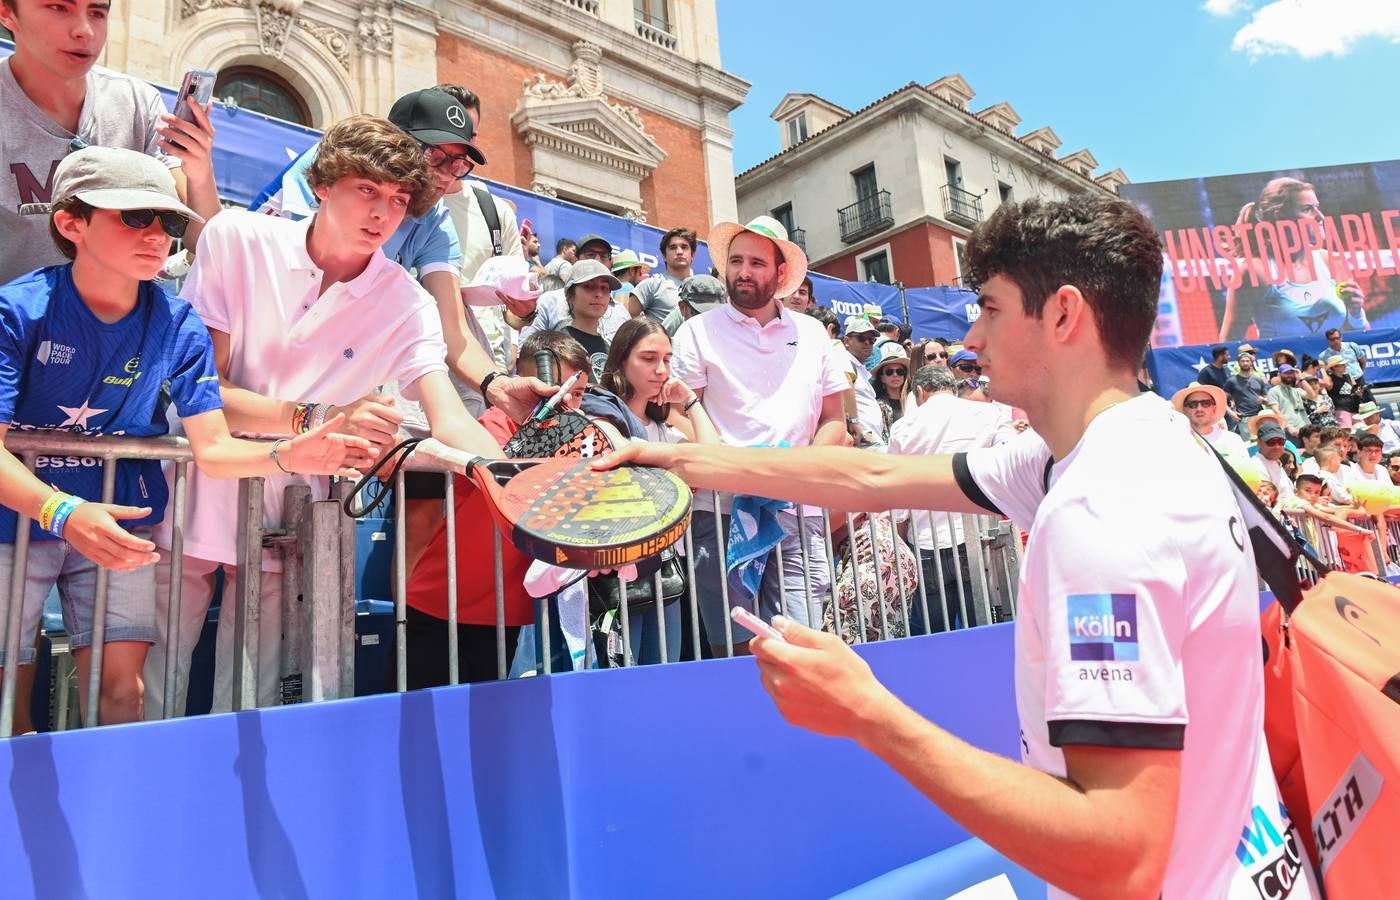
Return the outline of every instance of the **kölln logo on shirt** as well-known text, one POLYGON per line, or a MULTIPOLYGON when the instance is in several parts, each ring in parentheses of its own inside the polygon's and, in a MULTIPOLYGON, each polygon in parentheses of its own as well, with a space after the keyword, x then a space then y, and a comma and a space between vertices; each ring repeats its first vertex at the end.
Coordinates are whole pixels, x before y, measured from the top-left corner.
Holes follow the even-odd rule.
POLYGON ((1077 661, 1135 661, 1139 659, 1138 627, 1135 594, 1074 594, 1066 597, 1067 623, 1070 641, 1070 659, 1077 661))

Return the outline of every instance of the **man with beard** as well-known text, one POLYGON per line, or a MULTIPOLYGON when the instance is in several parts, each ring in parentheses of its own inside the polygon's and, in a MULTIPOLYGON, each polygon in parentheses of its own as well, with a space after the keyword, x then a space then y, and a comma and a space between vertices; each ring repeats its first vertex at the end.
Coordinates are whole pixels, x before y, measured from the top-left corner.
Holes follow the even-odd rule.
POLYGON ((1298 372, 1294 366, 1284 363, 1279 368, 1280 383, 1270 388, 1266 395, 1269 407, 1283 419, 1288 437, 1296 443, 1300 443, 1299 430, 1311 423, 1304 406, 1305 393, 1298 385, 1298 372))
POLYGON ((1191 423, 1193 431, 1227 458, 1243 460, 1249 457, 1247 446, 1239 436, 1225 427, 1223 420, 1226 410, 1227 403, 1224 391, 1212 385, 1193 383, 1174 394, 1173 406, 1185 415, 1191 423))
MULTIPOLYGON (((775 298, 795 292, 806 273, 806 256, 776 220, 761 216, 748 224, 720 223, 710 233, 709 244, 716 269, 727 284, 729 302, 687 320, 675 335, 673 364, 677 375, 702 399, 724 443, 735 447, 846 445, 842 395, 848 388, 843 361, 837 358, 822 324, 810 316, 793 313, 775 298)), ((783 529, 766 552, 759 553, 761 573, 757 590, 760 612, 766 617, 778 612, 802 622, 808 622, 808 588, 816 599, 824 594, 829 577, 819 511, 811 507, 801 519, 790 506, 770 517, 783 529), (781 545, 780 558, 772 549, 781 545)), ((732 495, 720 495, 723 531, 716 534, 713 493, 701 492, 696 497, 693 527, 700 608, 707 636, 717 655, 725 653, 728 615, 719 579, 727 576, 729 604, 750 606, 752 594, 739 570, 724 576, 717 548, 726 546, 720 537, 730 535, 732 495)), ((751 633, 735 624, 732 633, 735 653, 746 653, 751 633)), ((747 526, 746 517, 734 517, 738 526, 747 526)))
POLYGON ((1241 352, 1238 358, 1239 372, 1228 380, 1225 387, 1239 420, 1239 431, 1242 437, 1247 436, 1244 424, 1261 410, 1267 402, 1268 383, 1255 370, 1255 357, 1251 354, 1241 352))

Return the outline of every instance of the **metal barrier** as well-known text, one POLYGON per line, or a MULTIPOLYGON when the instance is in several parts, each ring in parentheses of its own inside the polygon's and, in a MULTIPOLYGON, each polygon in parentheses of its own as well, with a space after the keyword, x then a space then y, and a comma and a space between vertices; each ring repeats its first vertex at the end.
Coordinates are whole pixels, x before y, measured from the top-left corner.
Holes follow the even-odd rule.
MULTIPOLYGON (((1392 567, 1400 565, 1400 521, 1388 514, 1383 521, 1359 511, 1345 511, 1342 517, 1348 524, 1369 535, 1366 554, 1348 556, 1343 553, 1336 526, 1327 520, 1302 510, 1287 510, 1280 515, 1293 534, 1308 544, 1321 562, 1334 569, 1356 571, 1383 577, 1389 574, 1392 567)), ((1315 586, 1321 574, 1306 559, 1300 558, 1295 565, 1300 580, 1305 587, 1315 586)))
MULTIPOLYGON (((773 554, 778 608, 854 643, 1002 621, 1013 616, 1022 545, 1020 532, 1009 523, 989 517, 909 510, 838 515, 801 509, 781 516, 785 537, 773 554), (934 540, 940 527, 954 539, 934 540)), ((313 501, 307 484, 286 487, 281 527, 264 527, 263 478, 240 479, 234 591, 223 599, 233 606, 233 709, 256 707, 259 666, 277 665, 280 702, 285 704, 348 697, 354 694, 356 545, 355 524, 339 507, 349 482, 333 482, 330 500, 313 501), (264 551, 281 554, 282 638, 278 659, 265 659, 259 645, 264 551)), ((600 634, 583 585, 583 604, 553 610, 549 598, 537 605, 538 670, 548 675, 557 668, 551 643, 562 633, 566 644, 582 641, 584 665, 667 663, 746 651, 726 614, 706 626, 696 560, 715 566, 725 559, 728 535, 717 494, 706 509, 696 509, 675 569, 684 571, 686 588, 680 599, 655 603, 637 619, 621 575, 594 576, 616 580, 616 629, 600 658, 594 637, 600 634), (694 526, 703 519, 714 535, 714 546, 697 546, 694 526), (655 627, 655 649, 640 660, 634 637, 645 639, 655 627), (691 652, 680 652, 688 635, 691 652)), ((180 647, 181 574, 190 447, 183 438, 98 438, 47 432, 9 432, 4 445, 33 468, 38 455, 76 455, 102 461, 104 503, 113 501, 117 460, 162 460, 175 466, 169 510, 171 539, 162 718, 176 715, 177 681, 180 647)), ((395 484, 392 583, 397 691, 408 689, 406 496, 402 471, 395 484)), ((460 684, 462 663, 458 637, 458 545, 454 512, 457 487, 454 476, 445 472, 447 684, 460 684)), ((8 615, 1 633, 8 660, 17 660, 21 640, 22 599, 29 541, 28 520, 20 517, 8 615)), ((83 723, 98 722, 108 573, 98 568, 91 659, 83 723)), ((500 533, 493 528, 492 571, 494 576, 496 677, 506 679, 508 658, 503 551, 500 533)), ((0 699, 0 738, 12 733, 17 678, 6 677, 0 699)), ((719 593, 705 606, 725 611, 734 601, 730 577, 715 578, 719 593)), ((662 572, 650 576, 652 597, 663 596, 662 572)), ((743 601, 759 614, 772 613, 755 597, 743 601)), ((408 470, 443 471, 412 459, 408 470)))

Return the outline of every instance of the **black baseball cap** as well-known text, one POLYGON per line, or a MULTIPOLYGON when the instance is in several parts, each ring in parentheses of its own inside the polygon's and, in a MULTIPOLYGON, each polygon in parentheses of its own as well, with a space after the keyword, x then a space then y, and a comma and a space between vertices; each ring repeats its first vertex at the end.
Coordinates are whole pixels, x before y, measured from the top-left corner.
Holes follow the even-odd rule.
POLYGON ((473 144, 474 128, 469 111, 450 94, 434 89, 425 89, 406 94, 395 101, 387 117, 392 123, 423 143, 431 145, 454 143, 465 143, 467 156, 478 165, 486 165, 486 158, 480 149, 473 144))

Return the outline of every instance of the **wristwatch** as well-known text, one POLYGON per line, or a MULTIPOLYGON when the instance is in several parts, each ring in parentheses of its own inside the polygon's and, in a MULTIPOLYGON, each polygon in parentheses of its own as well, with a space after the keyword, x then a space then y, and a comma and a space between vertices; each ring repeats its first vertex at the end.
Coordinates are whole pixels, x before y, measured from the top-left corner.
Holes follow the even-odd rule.
POLYGON ((497 370, 489 373, 482 380, 480 384, 480 392, 487 406, 492 406, 488 391, 490 386, 497 377, 510 377, 504 372, 497 370))

